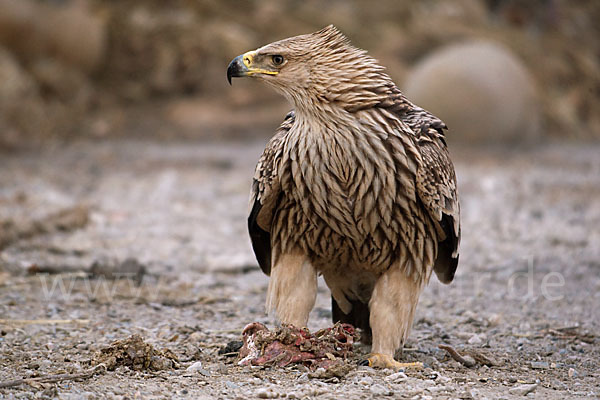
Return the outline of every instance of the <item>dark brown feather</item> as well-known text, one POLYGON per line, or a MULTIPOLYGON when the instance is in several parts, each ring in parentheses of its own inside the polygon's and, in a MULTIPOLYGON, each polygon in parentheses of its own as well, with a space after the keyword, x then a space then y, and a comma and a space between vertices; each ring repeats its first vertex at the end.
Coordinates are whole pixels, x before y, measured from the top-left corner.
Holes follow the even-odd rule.
POLYGON ((294 123, 295 116, 293 111, 288 113, 274 136, 267 145, 258 163, 252 185, 250 200, 250 211, 248 219, 248 227, 253 249, 260 267, 265 274, 270 275, 272 259, 271 226, 274 212, 278 208, 280 193, 276 168, 277 161, 280 156, 282 139, 294 123))
MULTIPOLYGON (((270 233, 259 226, 257 222, 257 217, 259 214, 262 207, 260 201, 255 200, 248 218, 248 227, 251 241, 254 252, 260 267, 266 275, 270 275, 271 267, 271 237, 270 233)), ((258 184, 255 180, 253 186, 258 186, 258 184)))

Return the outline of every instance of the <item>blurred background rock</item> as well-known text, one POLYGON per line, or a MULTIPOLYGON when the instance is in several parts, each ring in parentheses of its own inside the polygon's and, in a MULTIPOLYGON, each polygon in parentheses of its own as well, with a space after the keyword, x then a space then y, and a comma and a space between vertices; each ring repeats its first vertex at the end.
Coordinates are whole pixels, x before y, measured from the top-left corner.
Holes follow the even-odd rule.
POLYGON ((269 42, 292 35, 311 32, 333 22, 357 45, 366 49, 384 64, 398 85, 414 95, 416 102, 448 119, 451 140, 486 142, 510 141, 517 142, 537 137, 600 138, 600 1, 534 0, 345 1, 339 0, 325 2, 286 0, 251 1, 211 0, 0 0, 0 148, 8 149, 40 145, 52 139, 69 140, 88 137, 211 138, 265 137, 271 134, 289 107, 275 92, 246 80, 229 88, 225 78, 226 64, 236 55, 269 42))

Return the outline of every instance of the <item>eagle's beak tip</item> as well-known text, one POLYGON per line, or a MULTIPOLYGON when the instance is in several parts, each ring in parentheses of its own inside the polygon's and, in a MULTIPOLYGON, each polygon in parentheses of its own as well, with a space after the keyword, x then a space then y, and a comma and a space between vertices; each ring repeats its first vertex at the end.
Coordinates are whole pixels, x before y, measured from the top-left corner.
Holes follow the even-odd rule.
POLYGON ((243 64, 242 60, 242 56, 238 56, 232 60, 228 66, 227 71, 227 79, 230 85, 232 85, 232 77, 239 77, 246 76, 247 71, 247 67, 243 64))

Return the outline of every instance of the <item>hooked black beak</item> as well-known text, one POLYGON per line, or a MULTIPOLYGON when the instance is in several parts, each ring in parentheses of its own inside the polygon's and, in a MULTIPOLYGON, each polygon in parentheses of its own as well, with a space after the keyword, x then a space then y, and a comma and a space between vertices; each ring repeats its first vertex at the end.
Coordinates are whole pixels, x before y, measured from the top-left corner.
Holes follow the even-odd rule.
POLYGON ((232 60, 229 65, 227 69, 227 80, 231 86, 231 77, 240 77, 247 76, 248 70, 246 66, 243 61, 243 55, 240 55, 232 60))

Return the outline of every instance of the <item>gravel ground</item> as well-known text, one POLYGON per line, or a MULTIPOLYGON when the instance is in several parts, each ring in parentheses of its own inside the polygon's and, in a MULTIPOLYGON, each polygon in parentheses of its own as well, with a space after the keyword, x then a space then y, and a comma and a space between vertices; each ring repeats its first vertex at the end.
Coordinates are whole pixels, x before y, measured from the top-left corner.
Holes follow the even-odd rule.
MULTIPOLYGON (((281 398, 358 399, 384 396, 415 399, 450 398, 468 399, 533 397, 543 399, 596 398, 600 395, 599 346, 600 309, 600 144, 549 144, 526 150, 455 149, 463 214, 463 241, 459 268, 454 284, 444 287, 433 278, 422 297, 402 361, 421 361, 425 369, 395 373, 357 365, 369 349, 357 344, 349 373, 341 378, 317 378, 302 366, 281 368, 239 367, 234 358, 218 353, 228 342, 241 339, 241 329, 253 320, 274 326, 273 318, 264 314, 263 306, 268 279, 256 267, 245 229, 248 190, 253 167, 265 142, 233 143, 165 143, 126 141, 62 144, 36 152, 3 155, 0 159, 0 229, 4 229, 4 248, 0 248, 0 387, 9 380, 86 372, 94 365, 99 350, 137 333, 160 354, 174 354, 178 362, 167 360, 163 367, 134 369, 120 364, 113 370, 96 369, 94 375, 48 383, 36 381, 0 389, 0 398, 281 398), (439 345, 448 344, 461 353, 487 357, 492 362, 478 362, 471 369, 452 359, 439 345), (86 214, 76 225, 63 217, 75 211, 86 214)), ((331 326, 328 289, 321 283, 309 326, 311 330, 331 326)))

